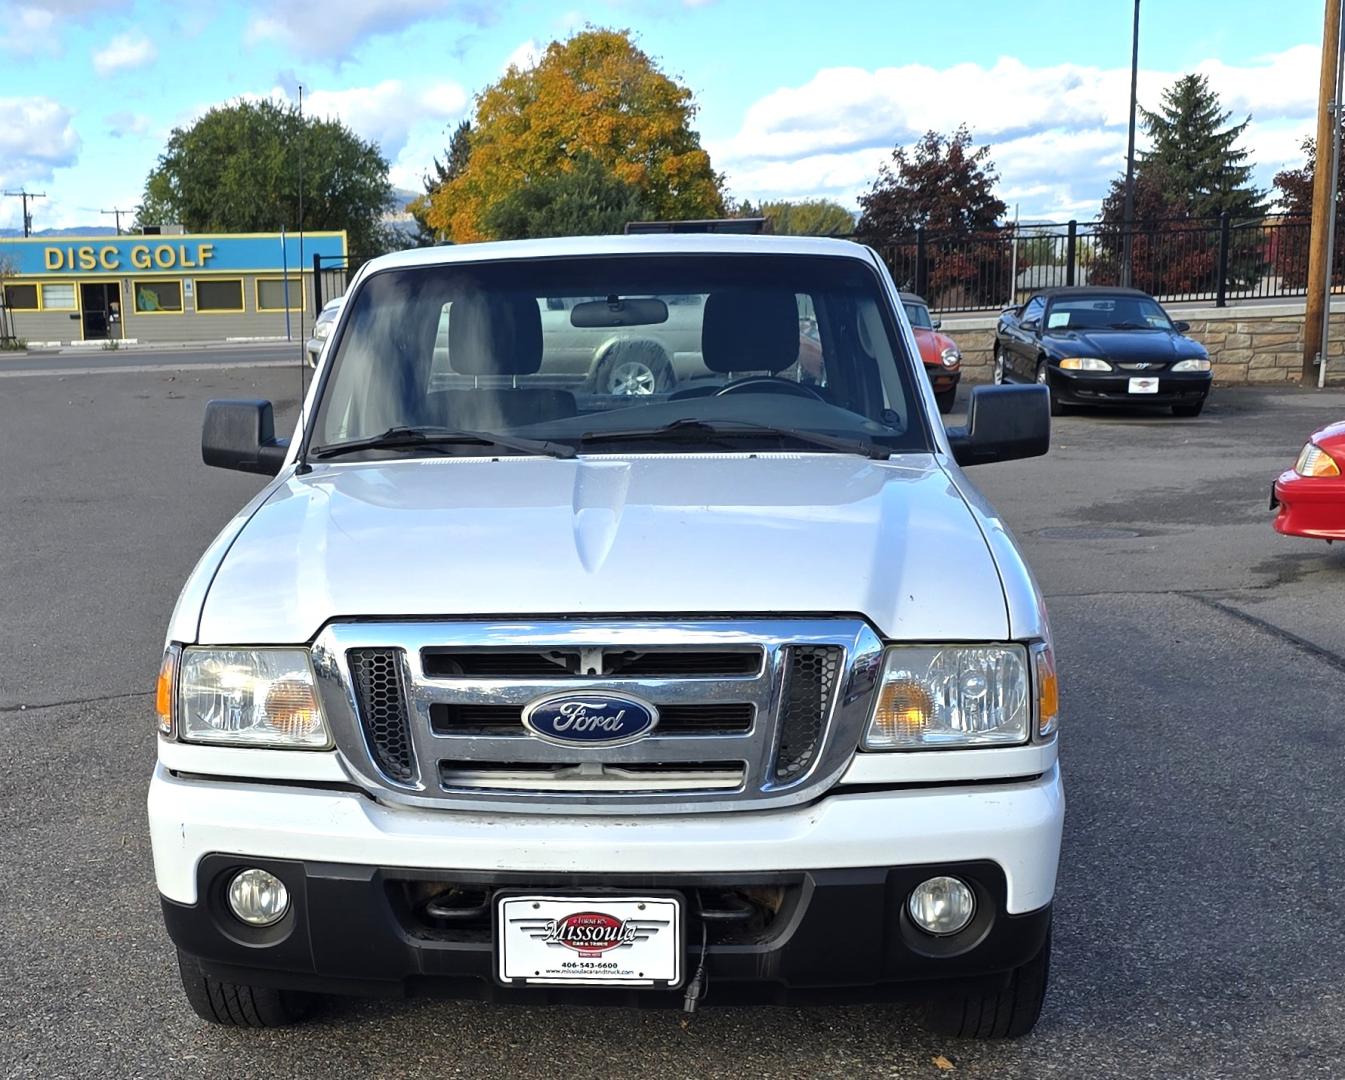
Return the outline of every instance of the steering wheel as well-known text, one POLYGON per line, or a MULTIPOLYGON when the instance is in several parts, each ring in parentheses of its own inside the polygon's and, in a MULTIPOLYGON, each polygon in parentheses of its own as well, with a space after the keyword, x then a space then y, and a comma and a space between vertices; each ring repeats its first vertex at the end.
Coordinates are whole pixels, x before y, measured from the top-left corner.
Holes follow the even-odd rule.
POLYGON ((793 395, 810 398, 819 401, 825 401, 821 394, 808 385, 772 376, 751 376, 732 382, 718 390, 714 396, 723 396, 744 392, 762 392, 793 395))

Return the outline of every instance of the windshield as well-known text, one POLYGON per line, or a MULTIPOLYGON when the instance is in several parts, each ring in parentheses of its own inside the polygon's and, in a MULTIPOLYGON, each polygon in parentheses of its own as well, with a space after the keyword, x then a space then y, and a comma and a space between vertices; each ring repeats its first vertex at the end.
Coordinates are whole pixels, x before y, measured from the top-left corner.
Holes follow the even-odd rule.
POLYGON ((929 438, 879 279, 864 262, 847 257, 720 255, 706 256, 632 256, 467 263, 385 270, 369 276, 355 293, 322 389, 307 447, 314 456, 340 459, 428 453, 493 456, 503 453, 722 452, 769 449, 885 455, 893 451, 930 449, 929 438))
POLYGON ((1150 297, 1120 296, 1060 298, 1053 301, 1047 315, 1046 330, 1111 329, 1138 329, 1173 330, 1172 323, 1160 305, 1150 297))
POLYGON ((933 329, 932 321, 927 307, 923 304, 903 301, 903 305, 909 321, 913 328, 933 329))

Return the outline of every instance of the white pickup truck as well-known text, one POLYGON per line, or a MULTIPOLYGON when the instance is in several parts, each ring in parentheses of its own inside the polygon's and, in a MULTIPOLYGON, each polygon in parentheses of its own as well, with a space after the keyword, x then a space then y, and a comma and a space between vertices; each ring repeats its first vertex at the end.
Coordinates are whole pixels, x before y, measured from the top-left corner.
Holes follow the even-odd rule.
POLYGON ((1032 1029, 1046 993, 1052 908, 1064 807, 1057 753, 1058 691, 1050 634, 1039 592, 1009 532, 960 467, 1046 452, 1050 407, 1040 386, 976 388, 965 427, 944 430, 893 280, 871 250, 840 240, 676 234, 472 245, 405 252, 369 262, 353 280, 292 439, 276 438, 268 401, 211 401, 202 438, 205 462, 273 477, 212 542, 184 587, 169 628, 157 693, 158 755, 148 799, 156 878, 188 1001, 205 1020, 251 1026, 289 1023, 325 993, 432 993, 523 1002, 699 1004, 914 999, 933 1031, 1011 1037, 1032 1029), (676 303, 697 314, 694 360, 649 394, 557 385, 539 376, 559 310, 576 330, 602 325, 657 342, 676 303), (449 309, 446 351, 435 343, 449 309))

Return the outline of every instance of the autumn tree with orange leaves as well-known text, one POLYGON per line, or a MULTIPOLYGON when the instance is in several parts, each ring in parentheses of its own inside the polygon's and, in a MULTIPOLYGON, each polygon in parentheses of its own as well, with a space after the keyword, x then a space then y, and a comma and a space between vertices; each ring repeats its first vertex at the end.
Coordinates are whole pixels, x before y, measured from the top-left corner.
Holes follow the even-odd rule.
POLYGON ((457 243, 492 239, 492 209, 522 189, 554 179, 573 170, 577 161, 594 162, 639 193, 641 205, 659 219, 718 217, 725 211, 721 180, 691 123, 697 111, 690 90, 668 77, 625 31, 591 29, 550 45, 534 67, 511 66, 499 80, 477 96, 468 164, 459 176, 440 186, 429 198, 428 224, 457 243))

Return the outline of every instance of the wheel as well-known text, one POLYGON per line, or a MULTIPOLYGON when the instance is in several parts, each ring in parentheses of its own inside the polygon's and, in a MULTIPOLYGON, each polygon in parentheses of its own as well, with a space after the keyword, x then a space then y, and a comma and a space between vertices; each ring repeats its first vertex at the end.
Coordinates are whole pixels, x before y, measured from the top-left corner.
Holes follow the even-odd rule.
POLYGON ((1016 1038, 1028 1034, 1037 1023, 1046 994, 1049 978, 1051 940, 1049 933, 1038 955, 1011 973, 1007 986, 996 991, 947 992, 935 997, 925 1005, 922 1020, 926 1030, 939 1035, 966 1038, 1016 1038))
POLYGON ((956 387, 945 391, 935 393, 936 401, 940 414, 947 414, 953 411, 955 405, 956 395, 956 387))
POLYGON ((1194 404, 1185 404, 1173 405, 1171 409, 1174 416, 1179 417, 1192 418, 1200 415, 1206 400, 1203 398, 1194 404))
POLYGON ((1047 362, 1045 359, 1040 359, 1036 369, 1036 383, 1047 386, 1050 396, 1050 416, 1055 417, 1062 416, 1066 410, 1059 400, 1055 390, 1050 386, 1047 362))
POLYGON ((614 396, 644 396, 665 392, 671 388, 674 374, 667 356, 658 345, 650 342, 616 343, 611 347, 598 365, 593 378, 596 393, 614 396))
POLYGON ((306 994, 221 981, 204 974, 195 960, 179 950, 177 956, 180 977, 188 1002, 200 1018, 209 1022, 226 1026, 253 1028, 269 1028, 285 1026, 303 1019, 311 1011, 312 997, 306 994))
POLYGON ((1007 359, 1002 346, 997 346, 995 351, 993 371, 993 381, 995 385, 1003 385, 1008 381, 1007 366, 1007 359))

